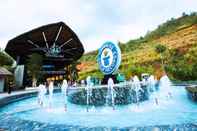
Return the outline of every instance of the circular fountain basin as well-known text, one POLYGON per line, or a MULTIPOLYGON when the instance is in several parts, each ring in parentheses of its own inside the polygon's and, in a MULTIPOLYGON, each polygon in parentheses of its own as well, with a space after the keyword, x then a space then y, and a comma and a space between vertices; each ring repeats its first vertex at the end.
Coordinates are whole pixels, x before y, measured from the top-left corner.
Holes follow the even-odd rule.
MULTIPOLYGON (((136 91, 135 90, 131 90, 129 85, 118 85, 113 87, 115 96, 114 101, 115 105, 127 105, 133 103, 141 102, 147 100, 148 100, 148 94, 146 86, 142 86, 142 91, 140 90, 136 95, 136 91)), ((94 106, 102 106, 106 105, 107 87, 108 86, 99 86, 91 89, 91 95, 89 96, 90 98, 89 105, 94 106)), ((79 105, 86 105, 87 103, 87 92, 85 89, 81 89, 81 90, 74 92, 70 94, 69 95, 68 99, 71 103, 79 105)))
MULTIPOLYGON (((44 107, 40 107, 37 103, 37 98, 35 97, 18 101, 0 108, 0 114, 1 118, 0 128, 10 129, 33 130, 53 130, 76 129, 117 129, 128 129, 151 130, 156 129, 163 130, 186 129, 193 130, 197 129, 197 104, 192 102, 187 98, 187 94, 184 87, 176 86, 172 86, 172 98, 159 97, 158 105, 155 104, 154 94, 148 101, 141 102, 138 106, 134 103, 126 105, 117 105, 114 111, 111 107, 101 106, 97 107, 91 106, 89 112, 86 111, 86 105, 78 105, 68 102, 67 105, 67 109, 65 112, 65 101, 61 93, 55 93, 53 99, 53 103, 51 108, 49 108, 47 98, 48 100, 48 96, 46 96, 44 107)), ((157 95, 163 95, 158 93, 157 95)))

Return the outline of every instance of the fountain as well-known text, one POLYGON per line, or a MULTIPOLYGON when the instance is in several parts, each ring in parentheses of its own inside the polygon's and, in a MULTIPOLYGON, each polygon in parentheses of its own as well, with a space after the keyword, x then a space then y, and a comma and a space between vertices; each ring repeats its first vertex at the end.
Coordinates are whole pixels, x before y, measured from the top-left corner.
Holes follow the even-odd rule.
POLYGON ((155 91, 157 91, 156 85, 156 81, 153 75, 151 75, 148 79, 147 89, 150 99, 153 99, 156 106, 157 105, 159 104, 158 101, 158 95, 156 94, 159 94, 155 91))
POLYGON ((63 99, 65 103, 64 106, 66 112, 67 109, 67 94, 68 84, 66 79, 64 79, 61 86, 61 91, 63 98, 63 99))
POLYGON ((44 102, 46 91, 45 85, 41 84, 38 86, 38 103, 42 106, 44 106, 44 102))
MULTIPOLYGON (((81 86, 68 90, 67 82, 64 80, 61 88, 62 93, 56 92, 53 93, 54 86, 52 80, 49 85, 49 106, 53 110, 49 112, 46 108, 37 108, 36 97, 22 100, 6 105, 0 109, 0 120, 1 118, 0 128, 14 130, 102 130, 145 130, 149 131, 156 130, 196 130, 197 116, 197 105, 188 99, 184 86, 178 86, 172 85, 167 75, 160 78, 159 85, 153 76, 148 77, 145 79, 139 80, 138 76, 134 76, 131 81, 123 83, 116 83, 110 78, 107 85, 93 85, 89 75, 86 80, 87 84, 86 86, 81 86), (66 112, 62 107, 66 104, 66 112), (111 105, 115 111, 111 111, 111 105), (7 126, 12 122, 13 126, 7 126), (53 107, 51 106, 53 102, 53 107), (67 110, 68 106, 69 110, 67 110)), ((106 42, 99 50, 98 61, 100 68, 104 75, 109 76, 116 72, 120 64, 121 56, 119 48, 114 44, 110 42, 106 42)), ((41 90, 45 88, 43 85, 39 85, 39 97, 42 101, 45 93, 41 90)))
POLYGON ((156 87, 155 84, 156 86, 156 81, 153 75, 151 75, 148 79, 148 84, 147 85, 149 86, 147 86, 149 94, 151 94, 151 92, 155 92, 156 91, 156 87))
POLYGON ((90 98, 92 95, 92 91, 91 87, 92 87, 91 77, 89 75, 86 80, 87 84, 85 90, 86 88, 86 95, 87 93, 86 98, 86 102, 87 106, 86 109, 88 113, 89 109, 90 98))
POLYGON ((135 91, 136 97, 136 102, 138 106, 139 104, 139 98, 140 92, 143 92, 144 91, 141 87, 139 78, 136 76, 133 77, 133 83, 132 81, 131 88, 135 91))
POLYGON ((161 78, 159 82, 160 87, 159 96, 160 98, 158 99, 162 99, 169 100, 171 97, 172 99, 172 94, 171 89, 172 91, 171 86, 172 84, 167 75, 165 75, 162 77, 161 78))
MULTIPOLYGON (((49 88, 49 102, 52 97, 53 99, 53 105, 50 112, 45 108, 36 108, 35 98, 33 97, 29 99, 19 101, 16 103, 10 104, 1 108, 1 114, 9 114, 9 119, 1 117, 1 121, 11 121, 12 117, 17 125, 24 122, 29 123, 34 122, 35 125, 42 125, 41 123, 49 123, 50 126, 42 126, 47 129, 54 127, 53 129, 63 127, 67 129, 67 127, 79 130, 85 128, 100 129, 102 126, 105 129, 109 129, 154 130, 195 130, 196 128, 193 123, 197 123, 197 105, 191 102, 187 97, 184 87, 176 86, 172 86, 167 76, 163 76, 160 80, 158 90, 156 89, 154 77, 150 76, 147 83, 147 86, 142 85, 137 76, 135 76, 132 81, 125 84, 113 84, 113 80, 109 79, 108 85, 97 86, 93 86, 90 81, 91 77, 87 78, 87 87, 78 87, 72 90, 67 90, 66 80, 63 81, 61 89, 63 93, 53 92, 53 82, 50 83, 49 88), (77 99, 79 103, 72 103, 71 98, 72 100, 76 97, 86 100, 84 104, 80 104, 79 99, 77 99), (65 112, 61 106, 65 104, 70 109, 65 112), (155 96, 153 95, 157 95, 158 103, 157 107, 154 106, 155 96), (108 98, 110 98, 107 105, 105 105, 106 97, 109 93, 110 94, 108 98), (141 95, 146 92, 149 96, 149 99, 141 99, 147 95, 141 95), (114 107, 116 104, 116 109, 113 113, 108 106, 114 107), (93 107, 93 103, 98 101, 104 104, 99 104, 93 107), (173 91, 173 97, 169 98, 168 93, 173 91), (65 102, 65 97, 68 97, 68 101, 65 102), (117 103, 122 101, 124 105, 117 103), (61 101, 63 95, 64 100, 61 101), (133 104, 133 102, 138 104, 133 104)), ((42 101, 46 90, 44 85, 39 85, 39 94, 38 96, 42 101)), ((41 129, 45 129, 41 126, 40 126, 41 129)))
POLYGON ((53 81, 50 81, 49 86, 49 108, 53 107, 52 106, 53 100, 53 95, 54 85, 53 81))
MULTIPOLYGON (((23 79, 24 69, 24 65, 18 65, 16 68, 16 69, 14 73, 16 84, 18 87, 21 87, 23 83, 23 79)), ((32 84, 36 87, 35 83, 32 84)))
POLYGON ((115 109, 115 104, 114 99, 116 95, 116 93, 114 89, 114 83, 112 78, 109 78, 108 83, 107 90, 106 101, 106 105, 109 106, 111 105, 113 108, 114 111, 115 109))

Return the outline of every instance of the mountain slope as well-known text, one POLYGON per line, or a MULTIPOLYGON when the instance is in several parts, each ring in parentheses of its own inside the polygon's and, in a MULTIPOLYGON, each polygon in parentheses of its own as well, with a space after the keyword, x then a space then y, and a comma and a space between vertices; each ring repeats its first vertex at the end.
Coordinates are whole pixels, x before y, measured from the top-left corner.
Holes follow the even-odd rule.
MULTIPOLYGON (((132 75, 139 75, 140 73, 147 72, 152 73, 159 77, 162 73, 160 63, 160 59, 159 55, 155 51, 155 47, 158 43, 166 46, 168 50, 166 54, 167 57, 170 57, 170 50, 179 50, 181 53, 181 55, 187 55, 191 49, 196 49, 197 45, 197 13, 192 13, 189 15, 184 15, 181 17, 176 19, 172 19, 163 24, 159 25, 157 29, 153 31, 148 33, 145 36, 135 40, 131 40, 126 43, 119 43, 122 53, 122 62, 119 71, 125 74, 127 79, 132 75)), ((81 59, 81 65, 79 65, 80 71, 79 73, 80 79, 84 79, 88 75, 94 76, 98 76, 99 78, 103 77, 101 72, 99 71, 98 66, 96 61, 97 51, 94 51, 84 55, 81 59)))

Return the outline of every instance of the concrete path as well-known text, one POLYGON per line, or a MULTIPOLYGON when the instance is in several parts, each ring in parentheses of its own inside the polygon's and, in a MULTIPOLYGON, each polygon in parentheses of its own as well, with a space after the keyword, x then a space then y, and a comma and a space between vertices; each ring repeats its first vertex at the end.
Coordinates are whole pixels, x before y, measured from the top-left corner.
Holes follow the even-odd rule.
POLYGON ((16 91, 12 91, 11 94, 6 93, 8 92, 2 93, 0 93, 0 99, 7 97, 13 96, 21 94, 28 93, 36 92, 38 90, 35 88, 27 88, 24 90, 16 91))

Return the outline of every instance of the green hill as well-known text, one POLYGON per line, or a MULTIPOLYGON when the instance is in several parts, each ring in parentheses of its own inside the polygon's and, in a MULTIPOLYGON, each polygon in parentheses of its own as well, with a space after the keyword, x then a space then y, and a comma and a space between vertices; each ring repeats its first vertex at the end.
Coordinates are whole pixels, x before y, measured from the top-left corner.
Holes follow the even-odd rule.
MULTIPOLYGON (((133 75, 139 75, 142 73, 147 72, 155 75, 158 77, 162 76, 163 71, 161 67, 161 58, 159 54, 155 50, 155 45, 161 44, 167 47, 167 49, 164 55, 165 70, 173 79, 180 80, 197 80, 197 68, 195 72, 195 65, 197 60, 197 56, 195 52, 197 52, 197 13, 194 12, 189 15, 183 13, 182 16, 176 19, 172 18, 166 22, 158 26, 158 28, 152 31, 147 33, 144 37, 141 37, 137 39, 128 41, 127 43, 118 43, 121 49, 122 55, 122 63, 118 71, 125 74, 127 79, 133 75)), ((79 75, 80 79, 84 79, 88 75, 94 76, 98 76, 100 78, 104 77, 100 71, 99 72, 98 66, 96 60, 98 51, 94 51, 84 55, 80 60, 81 65, 79 65, 80 69, 79 75)))

